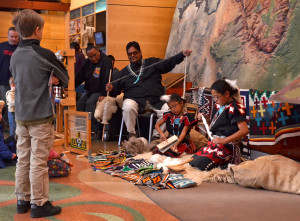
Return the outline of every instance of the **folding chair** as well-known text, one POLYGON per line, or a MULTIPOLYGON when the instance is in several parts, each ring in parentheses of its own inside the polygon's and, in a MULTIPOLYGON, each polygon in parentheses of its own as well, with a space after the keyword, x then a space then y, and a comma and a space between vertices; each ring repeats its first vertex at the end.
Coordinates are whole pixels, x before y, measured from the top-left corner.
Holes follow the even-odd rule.
MULTIPOLYGON (((141 134, 139 122, 139 118, 142 117, 149 117, 150 120, 149 125, 148 143, 150 144, 151 142, 152 133, 153 129, 153 124, 156 122, 154 121, 157 116, 156 112, 149 112, 147 113, 139 114, 136 119, 136 123, 138 131, 138 135, 140 138, 141 134)), ((120 130, 118 145, 120 146, 121 145, 121 141, 123 133, 124 122, 124 118, 122 117, 121 125, 120 130)))

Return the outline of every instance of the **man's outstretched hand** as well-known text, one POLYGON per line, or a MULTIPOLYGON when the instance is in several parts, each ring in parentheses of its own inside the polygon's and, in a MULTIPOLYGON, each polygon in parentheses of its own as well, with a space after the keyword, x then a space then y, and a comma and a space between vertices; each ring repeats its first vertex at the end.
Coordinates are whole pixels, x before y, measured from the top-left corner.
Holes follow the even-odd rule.
POLYGON ((191 49, 187 49, 182 52, 184 56, 188 57, 189 56, 191 55, 192 51, 191 49))

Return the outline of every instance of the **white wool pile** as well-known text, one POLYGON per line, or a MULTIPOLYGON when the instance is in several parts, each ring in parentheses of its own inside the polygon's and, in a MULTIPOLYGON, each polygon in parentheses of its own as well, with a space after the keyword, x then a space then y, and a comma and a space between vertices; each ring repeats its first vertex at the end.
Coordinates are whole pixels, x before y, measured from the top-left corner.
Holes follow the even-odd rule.
MULTIPOLYGON (((216 168, 210 171, 202 171, 197 168, 193 167, 188 163, 184 164, 186 168, 186 173, 182 175, 186 178, 187 178, 191 179, 197 183, 197 185, 201 185, 202 182, 218 182, 231 183, 235 183, 233 176, 228 169, 226 170, 222 170, 218 168, 216 168)), ((179 158, 172 158, 165 156, 157 154, 154 155, 150 152, 142 154, 139 154, 134 157, 136 159, 144 159, 154 164, 158 168, 163 167, 164 173, 168 172, 166 166, 177 165, 181 163, 185 162, 193 156, 191 155, 183 155, 179 158)), ((229 165, 230 168, 233 165, 229 165)))
POLYGON ((147 146, 148 142, 144 137, 139 137, 138 139, 142 141, 145 146, 146 144, 147 146))
POLYGON ((160 98, 160 100, 165 102, 168 103, 169 103, 171 96, 169 95, 162 95, 160 98))
POLYGON ((149 161, 152 155, 152 152, 148 152, 140 154, 139 154, 132 158, 135 159, 143 159, 147 161, 149 161))
POLYGON ((163 168, 163 172, 166 173, 168 172, 168 167, 166 166, 170 166, 177 165, 183 163, 182 159, 180 158, 173 158, 165 156, 158 154, 154 154, 150 159, 150 163, 153 163, 154 167, 156 167, 158 169, 163 168))

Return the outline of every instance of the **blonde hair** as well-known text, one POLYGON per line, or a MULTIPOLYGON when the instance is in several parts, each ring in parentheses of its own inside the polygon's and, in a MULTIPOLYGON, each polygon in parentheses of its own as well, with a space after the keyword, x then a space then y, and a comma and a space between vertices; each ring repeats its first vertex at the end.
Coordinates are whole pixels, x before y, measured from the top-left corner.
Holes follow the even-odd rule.
POLYGON ((15 27, 17 31, 21 37, 29 37, 33 34, 37 27, 38 27, 42 29, 44 25, 44 20, 39 14, 34 11, 30 9, 19 10, 15 15, 14 13, 14 19, 13 17, 12 23, 15 27))

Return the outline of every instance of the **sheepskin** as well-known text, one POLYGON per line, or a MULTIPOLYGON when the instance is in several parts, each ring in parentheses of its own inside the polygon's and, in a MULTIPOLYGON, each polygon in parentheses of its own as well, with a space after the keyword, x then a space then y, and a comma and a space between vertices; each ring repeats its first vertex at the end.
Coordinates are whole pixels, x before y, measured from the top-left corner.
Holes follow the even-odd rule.
MULTIPOLYGON (((229 164, 227 170, 223 170, 216 168, 210 171, 201 171, 196 168, 192 167, 188 164, 185 164, 186 172, 183 176, 193 180, 199 185, 203 182, 213 182, 236 183, 243 187, 262 188, 274 191, 287 192, 287 193, 300 194, 300 164, 292 159, 279 155, 273 155, 269 156, 260 157, 254 160, 245 161, 238 165, 229 164)), ((134 157, 136 159, 144 159, 149 161, 158 167, 162 166, 165 170, 164 166, 174 163, 176 165, 186 161, 192 157, 192 155, 185 155, 180 158, 175 158, 167 159, 167 156, 158 155, 154 155, 150 152, 142 154, 140 154, 134 157)))
POLYGON ((145 152, 149 152, 155 145, 151 144, 148 144, 147 140, 143 137, 138 138, 134 137, 130 137, 128 141, 124 140, 121 145, 123 149, 124 149, 126 153, 132 156, 136 156, 137 154, 141 154, 145 152))
MULTIPOLYGON (((235 183, 235 180, 233 179, 233 175, 230 171, 226 170, 222 170, 218 168, 216 168, 210 171, 202 171, 198 169, 193 167, 188 164, 183 164, 186 168, 186 173, 182 175, 187 178, 191 179, 197 183, 197 185, 201 185, 203 181, 204 182, 218 182, 231 183, 235 183)), ((183 155, 182 157, 178 158, 172 158, 162 155, 157 155, 159 154, 152 155, 151 151, 143 154, 139 154, 134 157, 136 159, 144 159, 150 162, 154 163, 154 165, 162 166, 164 170, 164 172, 167 172, 167 166, 165 169, 163 163, 167 163, 169 165, 176 165, 185 162, 193 156, 194 155, 188 154, 190 155, 183 155), (167 160, 166 161, 167 158, 171 158, 167 160), (161 163, 163 164, 158 164, 161 163)))
POLYGON ((99 122, 103 122, 107 123, 111 118, 113 114, 117 112, 118 108, 122 108, 123 98, 123 94, 121 94, 116 97, 117 98, 111 97, 105 97, 100 103, 99 101, 97 102, 95 111, 94 116, 97 120, 99 122))

